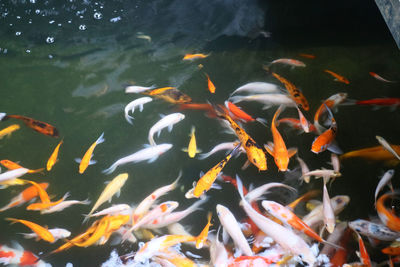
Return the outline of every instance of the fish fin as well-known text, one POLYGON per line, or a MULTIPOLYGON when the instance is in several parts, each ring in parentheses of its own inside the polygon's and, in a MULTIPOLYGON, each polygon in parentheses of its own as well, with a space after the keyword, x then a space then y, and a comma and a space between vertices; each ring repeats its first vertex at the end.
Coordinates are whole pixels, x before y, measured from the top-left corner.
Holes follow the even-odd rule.
POLYGON ((298 150, 297 148, 290 148, 286 151, 288 151, 288 157, 290 158, 296 154, 298 150))
POLYGON ((210 189, 214 189, 221 190, 222 188, 219 184, 213 183, 210 188, 210 189))
POLYGON ((171 132, 173 128, 173 125, 172 124, 168 126, 168 131, 171 132))
POLYGON ((336 141, 334 141, 326 148, 331 152, 337 154, 343 154, 343 151, 342 150, 338 145, 336 141))
POLYGON ((147 161, 147 163, 153 163, 156 159, 157 161, 158 156, 156 156, 152 158, 147 161))
POLYGON ((127 114, 126 113, 125 118, 129 124, 133 125, 132 119, 133 121, 134 117, 131 116, 127 114))
POLYGON ((16 241, 11 241, 11 247, 17 249, 15 250, 24 251, 24 248, 16 241))
POLYGON ((273 157, 274 157, 274 148, 273 143, 269 142, 267 143, 269 144, 264 144, 264 147, 269 154, 273 157))
POLYGON ((222 227, 222 240, 223 244, 227 244, 229 240, 229 236, 230 237, 228 233, 225 229, 226 228, 222 227))
POLYGON ((75 158, 74 161, 79 164, 80 164, 82 159, 80 158, 75 158))
POLYGON ((113 172, 117 167, 118 166, 114 164, 112 165, 107 169, 103 170, 102 173, 107 174, 109 174, 113 172))
POLYGON ((161 130, 157 131, 157 137, 159 137, 161 133, 161 130))
MULTIPOLYGON (((140 105, 139 106, 139 111, 142 112, 144 108, 144 105, 142 104, 140 105)), ((133 112, 133 111, 132 110, 132 112, 133 112)))
POLYGON ((264 126, 267 127, 267 120, 263 118, 256 118, 255 120, 260 123, 264 126))
POLYGON ((248 160, 246 160, 246 161, 241 168, 241 170, 244 170, 248 168, 251 164, 252 163, 248 160))
POLYGON ((0 113, 0 121, 4 119, 6 117, 6 113, 0 113))
POLYGON ((199 176, 200 177, 204 176, 205 173, 202 171, 200 171, 199 176))
POLYGON ((93 165, 97 163, 97 161, 95 160, 90 160, 89 163, 89 165, 93 165))
POLYGON ((160 118, 163 118, 167 115, 164 114, 159 114, 160 118))
POLYGON ((103 132, 96 141, 96 144, 99 144, 104 142, 105 140, 104 136, 104 132, 103 132))
POLYGON ((186 152, 188 152, 188 149, 186 148, 182 148, 181 151, 186 152))
POLYGON ((120 196, 121 190, 119 189, 116 193, 117 198, 121 197, 120 196))

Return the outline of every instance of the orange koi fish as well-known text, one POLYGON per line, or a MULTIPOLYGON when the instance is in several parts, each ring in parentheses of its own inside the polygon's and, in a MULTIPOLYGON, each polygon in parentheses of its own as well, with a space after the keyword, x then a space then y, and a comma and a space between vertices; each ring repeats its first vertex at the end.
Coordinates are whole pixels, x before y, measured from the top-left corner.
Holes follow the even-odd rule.
POLYGON ((235 116, 241 120, 245 122, 251 122, 257 120, 245 112, 240 108, 236 105, 231 102, 227 101, 224 102, 225 106, 229 111, 231 113, 235 116))
POLYGON ((326 69, 323 71, 329 74, 335 78, 335 81, 341 82, 347 84, 351 83, 349 81, 349 80, 342 76, 332 71, 326 69))
POLYGON ((108 229, 110 222, 109 217, 111 216, 107 215, 101 219, 93 233, 87 239, 82 242, 76 242, 68 241, 73 243, 73 245, 80 247, 87 247, 92 245, 98 241, 104 235, 108 229))
POLYGON ((317 57, 316 56, 312 54, 300 53, 299 56, 301 56, 305 58, 313 59, 317 57))
POLYGON ((36 233, 39 239, 42 239, 48 242, 53 243, 55 240, 54 236, 45 228, 37 224, 26 220, 11 218, 5 218, 5 220, 11 221, 11 224, 18 223, 24 224, 26 226, 36 233))
POLYGON ((21 128, 20 127, 18 124, 13 124, 15 125, 11 125, 5 128, 0 131, 0 139, 1 139, 5 136, 10 137, 13 132, 21 128))
POLYGON ((323 128, 319 123, 320 117, 326 112, 326 108, 324 107, 327 107, 332 110, 333 109, 337 106, 345 101, 347 97, 347 93, 338 93, 331 96, 322 103, 316 112, 314 116, 314 125, 317 129, 320 134, 323 130, 323 128))
POLYGON ((267 143, 269 144, 264 146, 267 151, 270 155, 274 157, 275 162, 277 166, 280 171, 286 171, 289 163, 289 158, 294 155, 297 151, 297 149, 291 149, 287 150, 286 147, 285 143, 282 137, 276 127, 276 120, 280 113, 281 113, 283 106, 281 105, 276 111, 272 120, 271 126, 271 130, 273 137, 273 143, 269 142, 267 143))
POLYGON ((179 110, 184 110, 188 109, 195 110, 203 110, 207 111, 212 112, 214 111, 212 105, 208 103, 185 103, 183 104, 179 104, 178 107, 179 110))
POLYGON ((257 167, 259 171, 267 170, 267 162, 265 153, 261 147, 235 122, 225 111, 222 111, 220 107, 215 107, 215 111, 218 116, 226 120, 230 123, 231 128, 235 131, 236 135, 240 141, 242 146, 245 150, 247 154, 248 160, 250 162, 257 167))
POLYGON ((389 83, 395 83, 398 81, 394 81, 388 80, 382 77, 376 73, 372 72, 369 72, 370 75, 376 79, 380 81, 386 82, 389 83))
POLYGON ((400 246, 399 242, 393 242, 390 246, 386 247, 381 250, 384 254, 393 256, 397 256, 400 255, 400 246))
POLYGON ((307 65, 303 62, 298 60, 285 58, 282 58, 274 60, 269 64, 270 67, 270 65, 278 63, 283 64, 289 65, 293 67, 304 67, 307 65))
POLYGON ((25 209, 30 210, 44 210, 51 207, 59 204, 63 201, 69 196, 69 192, 68 192, 59 200, 54 202, 50 202, 34 203, 31 204, 25 209))
POLYGON ((213 95, 215 92, 216 88, 212 81, 210 79, 208 74, 205 74, 207 78, 208 85, 208 89, 213 95))
MULTIPOLYGON (((302 130, 304 131, 302 124, 302 123, 299 119, 291 118, 281 118, 280 120, 279 118, 277 125, 278 125, 281 123, 287 124, 291 127, 295 129, 302 130)), ((309 122, 308 121, 309 131, 310 132, 316 132, 316 129, 314 125, 309 122)))
POLYGON ((363 265, 364 266, 371 267, 371 263, 370 258, 367 251, 364 243, 360 235, 356 232, 358 238, 359 248, 359 256, 363 265))
MULTIPOLYGON (((4 159, 6 160, 1 160, 0 163, 1 164, 5 167, 10 170, 12 170, 20 168, 25 168, 10 160, 4 159)), ((29 169, 28 173, 36 173, 41 172, 45 169, 43 168, 38 168, 40 169, 31 170, 29 169)))
MULTIPOLYGON (((380 145, 378 146, 372 147, 351 151, 346 153, 339 156, 339 160, 344 160, 352 158, 358 158, 366 160, 372 162, 382 162, 389 166, 394 166, 400 163, 400 161, 391 153, 382 146, 380 145)), ((400 145, 391 145, 392 149, 398 154, 400 154, 400 145)))
POLYGON ((311 151, 317 154, 326 150, 331 144, 334 140, 336 136, 337 132, 337 124, 334 118, 332 113, 328 107, 324 107, 328 110, 331 120, 331 124, 330 128, 317 137, 312 144, 311 151))
POLYGON ((206 241, 207 239, 208 234, 210 226, 214 225, 212 224, 211 223, 212 214, 210 211, 207 216, 207 219, 208 221, 206 225, 197 237, 196 240, 196 247, 197 249, 201 249, 206 241))
MULTIPOLYGON (((0 212, 7 210, 11 208, 16 207, 28 202, 38 196, 38 192, 34 185, 31 186, 25 189, 19 194, 13 198, 11 200, 9 204, 0 209, 0 212)), ((47 188, 49 184, 47 183, 41 183, 37 185, 44 190, 47 189, 47 188)))
POLYGON ((185 55, 182 60, 191 61, 195 60, 196 59, 202 59, 207 57, 211 54, 206 54, 198 53, 196 54, 185 54, 185 55))
POLYGON ((196 184, 196 182, 194 182, 193 188, 188 191, 185 195, 186 198, 198 198, 204 195, 204 193, 208 191, 212 186, 214 182, 215 181, 222 170, 228 162, 232 156, 233 156, 237 153, 239 148, 240 148, 240 144, 238 144, 225 158, 216 165, 213 167, 203 175, 201 177, 196 184))
POLYGON ((161 87, 163 88, 158 88, 147 91, 142 92, 142 94, 144 94, 152 96, 161 94, 168 90, 177 89, 174 87, 161 87))
POLYGON ((379 217, 384 225, 385 225, 389 228, 394 231, 400 231, 400 217, 396 216, 396 215, 391 209, 387 209, 384 204, 386 200, 393 197, 397 193, 386 193, 379 198, 376 203, 376 209, 379 217))
POLYGON ((309 109, 309 105, 307 100, 299 89, 292 83, 286 79, 279 75, 273 72, 272 71, 272 75, 280 81, 285 87, 289 93, 293 101, 297 103, 296 104, 306 111, 310 110, 309 109))
POLYGON ((297 205, 301 202, 303 202, 307 201, 316 196, 320 194, 321 192, 318 190, 313 190, 309 191, 292 202, 289 204, 285 206, 291 210, 294 210, 297 205))
POLYGON ((104 137, 104 133, 102 133, 98 139, 92 144, 86 152, 81 160, 77 159, 77 161, 80 161, 79 169, 79 173, 81 174, 85 171, 88 166, 96 163, 96 161, 92 160, 91 159, 93 155, 93 152, 95 148, 98 144, 102 143, 105 141, 104 137))
POLYGON ((63 142, 63 140, 61 140, 59 144, 58 144, 49 158, 47 162, 46 168, 48 172, 49 171, 50 171, 55 164, 58 160, 58 155, 59 149, 61 145, 63 142))
POLYGON ((1 119, 4 120, 11 118, 22 120, 26 125, 36 131, 45 135, 46 135, 54 137, 59 137, 59 134, 57 129, 53 126, 45 122, 40 121, 27 117, 19 115, 6 115, 1 119))

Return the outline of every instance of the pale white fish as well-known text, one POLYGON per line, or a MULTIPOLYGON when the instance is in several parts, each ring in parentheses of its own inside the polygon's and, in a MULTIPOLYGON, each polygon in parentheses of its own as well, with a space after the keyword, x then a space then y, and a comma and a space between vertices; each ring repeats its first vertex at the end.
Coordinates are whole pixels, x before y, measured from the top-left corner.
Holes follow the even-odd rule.
POLYGON ((122 173, 124 174, 120 174, 117 176, 110 182, 107 185, 100 195, 89 214, 85 216, 85 218, 83 222, 87 221, 96 209, 105 202, 107 201, 111 201, 112 198, 116 193, 119 197, 120 191, 120 190, 123 186, 128 178, 128 174, 126 173, 122 173))
POLYGON ((156 87, 157 86, 153 85, 149 87, 137 86, 127 86, 125 89, 125 93, 139 93, 156 88, 156 87))
POLYGON ((305 174, 310 172, 309 168, 308 167, 304 161, 298 155, 298 153, 296 153, 296 159, 299 163, 301 169, 302 175, 303 176, 299 177, 307 183, 311 182, 310 181, 310 176, 305 174))
POLYGON ((376 188, 375 193, 375 207, 376 205, 377 197, 379 193, 385 185, 389 183, 394 174, 394 169, 389 169, 391 170, 386 171, 382 177, 381 178, 376 188))
POLYGON ((63 201, 60 203, 47 209, 41 211, 40 213, 42 214, 46 214, 50 213, 59 212, 73 205, 78 205, 76 204, 84 205, 88 205, 92 202, 91 201, 87 199, 85 200, 80 201, 78 200, 69 200, 63 201))
POLYGON ((394 151, 390 144, 382 137, 377 135, 376 138, 381 145, 392 154, 399 160, 400 160, 400 156, 395 152, 397 151, 394 151))
POLYGON ((255 188, 247 193, 245 197, 247 201, 251 203, 251 202, 259 200, 261 196, 268 192, 269 189, 276 187, 282 187, 288 189, 293 192, 297 192, 298 191, 294 188, 290 186, 286 185, 282 183, 268 183, 255 188))
MULTIPOLYGON (((63 239, 68 238, 71 234, 71 232, 65 229, 59 228, 55 228, 51 229, 48 229, 48 231, 52 234, 55 239, 54 242, 55 242, 60 239, 63 239)), ((24 238, 29 239, 34 238, 38 238, 38 235, 35 233, 20 233, 24 238)))
POLYGON ((338 173, 340 172, 340 163, 338 155, 334 153, 331 153, 331 164, 333 168, 334 171, 338 173))
POLYGON ((117 237, 113 236, 113 240, 111 240, 110 245, 118 245, 122 243, 122 235, 123 237, 126 233, 127 235, 127 237, 125 241, 127 241, 131 243, 136 243, 137 241, 137 239, 134 234, 130 232, 128 233, 129 228, 127 225, 123 225, 117 230, 112 233, 114 233, 119 236, 117 237))
POLYGON ((221 224, 225 230, 227 232, 234 242, 236 246, 244 255, 248 256, 252 256, 253 254, 248 242, 245 237, 243 233, 239 224, 232 213, 231 213, 229 209, 222 205, 218 204, 217 204, 216 208, 218 217, 221 223, 221 224))
POLYGON ((92 217, 96 217, 106 215, 127 215, 130 213, 131 209, 131 208, 129 205, 125 204, 115 204, 117 205, 112 205, 111 207, 104 209, 96 213, 90 215, 83 215, 85 216, 92 217))
POLYGON ((400 238, 400 232, 397 232, 392 230, 384 225, 380 223, 374 223, 370 221, 360 219, 356 219, 358 220, 348 222, 348 227, 349 227, 360 234, 366 236, 376 239, 384 241, 393 241, 399 238, 400 238))
POLYGON ((4 172, 0 174, 0 182, 3 182, 13 180, 24 175, 25 174, 30 170, 26 168, 18 168, 16 169, 4 172))
POLYGON ((287 107, 296 107, 296 104, 288 95, 284 94, 260 94, 258 95, 238 96, 234 96, 229 99, 231 102, 236 103, 244 101, 251 101, 258 102, 265 105, 262 109, 266 109, 274 105, 283 105, 287 107))
POLYGON ((132 222, 134 223, 141 217, 146 213, 147 213, 151 206, 155 203, 157 199, 164 195, 173 190, 177 187, 179 180, 180 179, 182 175, 182 171, 180 171, 177 178, 176 177, 175 181, 168 185, 160 187, 154 191, 148 196, 140 202, 138 206, 134 209, 132 216, 132 222))
POLYGON ((333 208, 331 202, 326 186, 326 182, 324 180, 323 187, 323 211, 325 227, 329 233, 333 233, 335 226, 335 216, 333 208))
POLYGON ((314 176, 317 178, 328 178, 328 179, 332 178, 336 178, 341 176, 341 173, 334 170, 322 169, 315 169, 317 170, 310 171, 306 173, 303 174, 301 178, 308 176, 314 176))
POLYGON ((209 235, 208 239, 212 242, 209 249, 210 253, 211 262, 212 266, 227 267, 228 265, 228 253, 224 245, 224 244, 219 241, 219 231, 221 227, 219 227, 216 235, 209 235))
POLYGON ((127 123, 133 124, 132 121, 133 117, 129 115, 129 111, 131 111, 133 113, 136 107, 139 107, 139 111, 142 112, 143 108, 143 105, 152 101, 152 98, 150 97, 142 97, 132 101, 128 104, 126 105, 124 111, 125 115, 125 119, 129 122, 127 123))
MULTIPOLYGON (((303 217, 303 222, 310 226, 310 227, 314 229, 321 225, 322 224, 324 220, 323 215, 323 204, 321 204, 316 207, 308 214, 303 217)), ((344 195, 339 195, 332 198, 331 199, 331 205, 334 211, 335 215, 339 214, 347 205, 349 203, 350 199, 348 196, 344 195)))
POLYGON ((280 91, 277 85, 275 84, 263 82, 251 82, 239 87, 233 92, 230 94, 232 95, 239 92, 249 92, 258 94, 259 93, 265 94, 270 93, 279 93, 280 91))
POLYGON ((346 222, 341 222, 336 225, 335 229, 332 234, 330 234, 327 240, 327 243, 325 244, 324 245, 320 252, 320 256, 322 254, 329 255, 333 255, 333 252, 337 250, 338 250, 338 248, 330 244, 338 244, 339 246, 340 240, 343 236, 343 235, 348 228, 348 223, 346 222))
POLYGON ((146 40, 149 42, 153 41, 152 40, 151 36, 143 34, 144 33, 137 33, 136 38, 146 40))
POLYGON ((153 146, 147 146, 143 149, 139 151, 127 156, 120 159, 115 162, 107 169, 102 171, 103 173, 108 174, 112 173, 118 166, 131 162, 135 163, 143 161, 148 160, 148 163, 151 163, 155 161, 159 156, 167 151, 172 148, 172 144, 159 144, 161 145, 153 146))
POLYGON ((149 132, 148 136, 148 140, 150 145, 155 146, 156 144, 153 137, 153 136, 156 132, 159 137, 160 134, 162 129, 168 127, 169 132, 171 132, 174 124, 178 123, 179 122, 185 118, 185 115, 181 113, 172 113, 164 117, 152 126, 149 132))
POLYGON ((152 224, 145 224, 141 227, 143 228, 148 229, 153 229, 165 227, 167 226, 178 222, 189 215, 190 214, 197 210, 200 210, 199 206, 206 202, 207 198, 196 201, 196 202, 186 209, 182 211, 172 212, 169 214, 164 215, 164 216, 159 218, 157 222, 152 224))
MULTIPOLYGON (((216 145, 212 150, 207 153, 200 154, 198 157, 200 160, 207 158, 217 152, 223 150, 227 150, 231 151, 232 150, 236 147, 239 142, 240 141, 236 141, 234 142, 227 142, 216 145)), ((240 152, 238 153, 245 152, 245 150, 241 147, 240 152)), ((230 125, 229 128, 231 129, 230 125)))
POLYGON ((240 204, 243 208, 249 217, 257 226, 262 231, 269 236, 285 250, 297 256, 300 256, 302 260, 310 266, 314 266, 316 261, 316 257, 313 253, 311 249, 303 239, 292 231, 278 224, 264 216, 260 214, 255 210, 251 206, 246 200, 243 194, 243 185, 240 178, 236 175, 237 186, 240 196, 242 200, 240 204))
POLYGON ((310 131, 310 124, 308 120, 306 119, 304 115, 301 111, 297 105, 296 108, 298 111, 299 118, 300 124, 305 133, 309 133, 310 131))
POLYGON ((174 223, 167 226, 168 233, 171 235, 192 235, 192 234, 188 232, 182 224, 178 223, 174 223))

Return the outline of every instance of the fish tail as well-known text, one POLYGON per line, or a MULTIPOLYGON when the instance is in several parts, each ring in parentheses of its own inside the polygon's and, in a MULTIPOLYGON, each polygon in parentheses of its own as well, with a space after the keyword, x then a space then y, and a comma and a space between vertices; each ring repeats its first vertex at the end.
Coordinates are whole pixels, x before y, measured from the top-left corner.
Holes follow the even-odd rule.
POLYGON ((0 121, 8 119, 8 115, 7 117, 6 113, 0 113, 0 121))
POLYGON ((19 220, 14 218, 6 217, 8 218, 4 218, 6 219, 4 220, 11 221, 11 225, 12 224, 18 223, 19 220))
POLYGON ((271 67, 272 63, 271 61, 268 65, 263 65, 262 68, 269 74, 271 74, 270 65, 271 67))
POLYGON ((132 120, 135 118, 127 114, 125 114, 125 118, 129 124, 130 123, 132 126, 133 124, 132 120))
POLYGON ((104 131, 96 141, 96 144, 99 144, 104 142, 105 141, 104 136, 104 131))
POLYGON ((210 156, 211 155, 210 151, 209 153, 204 153, 199 155, 198 158, 200 160, 202 160, 210 156))
POLYGON ((89 198, 86 199, 80 202, 80 204, 84 205, 88 205, 92 202, 89 200, 89 198))
POLYGON ((231 153, 231 157, 234 157, 239 153, 241 145, 240 141, 238 145, 236 145, 236 147, 231 151, 230 155, 231 153))
POLYGON ((153 135, 149 134, 148 139, 149 143, 151 146, 155 146, 156 144, 154 140, 154 139, 153 135))
POLYGON ((109 168, 102 171, 102 173, 106 174, 110 174, 115 171, 115 170, 117 167, 117 165, 116 164, 112 164, 109 168))

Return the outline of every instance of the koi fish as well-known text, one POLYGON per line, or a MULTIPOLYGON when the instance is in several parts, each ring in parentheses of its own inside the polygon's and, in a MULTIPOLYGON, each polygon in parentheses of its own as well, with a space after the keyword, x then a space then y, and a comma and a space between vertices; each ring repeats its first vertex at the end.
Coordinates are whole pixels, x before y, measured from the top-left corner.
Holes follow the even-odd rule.
POLYGON ((67 192, 62 198, 57 201, 51 202, 50 200, 49 202, 33 203, 28 206, 27 206, 26 210, 36 210, 36 211, 40 210, 40 211, 51 208, 51 207, 59 204, 65 200, 65 199, 69 197, 69 192, 67 192))
POLYGON ((185 115, 181 113, 172 113, 164 117, 151 127, 151 128, 148 135, 148 140, 150 145, 155 146, 156 144, 153 137, 154 133, 157 133, 158 137, 160 134, 162 129, 166 127, 168 127, 169 132, 171 132, 174 124, 178 123, 179 122, 185 118, 185 115))
POLYGON ((303 178, 309 176, 316 176, 314 177, 319 178, 321 177, 325 179, 341 177, 341 173, 334 170, 322 169, 315 169, 317 170, 310 171, 306 173, 303 174, 301 178, 303 178))
POLYGON ((184 104, 179 104, 178 107, 179 110, 185 110, 189 109, 194 110, 203 110, 207 111, 212 112, 214 111, 212 105, 208 103, 182 103, 184 104))
POLYGON ((208 88, 208 89, 213 95, 215 92, 216 88, 212 81, 210 80, 209 75, 205 74, 207 78, 208 88))
POLYGON ((395 83, 398 81, 391 81, 386 79, 382 77, 376 73, 373 72, 369 72, 370 75, 376 79, 380 81, 386 82, 389 83, 395 83))
POLYGON ((355 104, 360 105, 367 105, 386 106, 394 106, 392 107, 400 106, 400 98, 373 98, 375 99, 363 100, 357 100, 356 99, 355 104))
POLYGON ((300 125, 301 125, 303 130, 305 131, 303 132, 309 133, 310 131, 310 125, 308 121, 303 114, 300 109, 296 106, 296 108, 298 111, 300 125))
POLYGON ((6 120, 10 118, 18 119, 23 121, 27 126, 40 133, 53 137, 59 137, 59 134, 57 129, 53 126, 45 122, 39 121, 28 117, 17 115, 5 115, 2 119, 2 120, 6 120))
POLYGON ((236 104, 237 103, 244 101, 255 101, 264 104, 263 110, 264 109, 266 109, 274 105, 284 105, 288 107, 295 107, 296 103, 288 96, 284 94, 255 94, 257 95, 239 96, 241 95, 234 96, 229 98, 230 101, 236 104))
POLYGON ((35 255, 31 252, 23 249, 20 245, 16 243, 16 247, 15 248, 11 248, 5 245, 0 245, 0 263, 7 265, 25 266, 36 267, 48 267, 49 265, 41 260, 35 255))
POLYGON ((267 170, 267 164, 265 152, 262 149, 232 118, 224 112, 221 112, 217 107, 216 111, 219 116, 228 121, 231 127, 235 132, 236 135, 240 141, 241 145, 246 151, 249 162, 250 162, 257 167, 259 171, 267 170))
MULTIPOLYGON (((395 240, 390 246, 386 247, 381 250, 382 252, 383 253, 387 255, 396 256, 400 255, 400 245, 398 241, 396 242, 395 240)), ((392 266, 394 266, 393 264, 392 266)))
POLYGON ((93 152, 95 148, 97 145, 102 143, 105 141, 104 136, 104 131, 100 136, 89 148, 85 153, 82 159, 76 159, 76 161, 80 163, 79 166, 79 173, 81 174, 86 170, 88 166, 96 163, 96 161, 92 160, 91 159, 93 155, 93 152))
POLYGON ((324 178, 323 187, 323 211, 325 227, 329 233, 333 233, 335 226, 335 216, 331 201, 326 187, 327 180, 328 179, 324 178))
POLYGON ((273 138, 273 143, 269 142, 268 141, 268 145, 264 145, 265 148, 270 155, 274 157, 275 163, 280 171, 286 171, 289 163, 289 158, 295 154, 297 153, 297 149, 291 149, 287 150, 286 147, 285 143, 282 137, 276 127, 276 120, 277 118, 280 114, 284 106, 280 106, 276 111, 273 117, 271 125, 271 130, 273 138))
POLYGON ((58 160, 58 155, 61 144, 62 146, 63 140, 61 140, 52 153, 47 162, 46 168, 48 172, 49 171, 50 171, 54 165, 58 160))
POLYGON ((136 38, 145 40, 149 42, 149 44, 152 40, 152 38, 148 35, 143 34, 139 33, 141 34, 138 33, 136 36, 136 38))
POLYGON ((232 239, 237 247, 244 255, 248 256, 252 256, 254 254, 253 253, 241 229, 239 224, 230 210, 224 206, 219 204, 217 204, 216 208, 218 217, 220 221, 222 226, 232 239))
POLYGON ((392 147, 384 138, 380 136, 376 136, 376 138, 381 145, 387 150, 391 153, 399 160, 400 160, 400 157, 398 153, 397 155, 397 153, 392 147))
POLYGON ((5 218, 5 220, 11 221, 11 224, 18 223, 19 223, 23 224, 29 228, 35 233, 36 233, 39 239, 43 239, 45 241, 52 243, 56 240, 55 239, 51 233, 45 228, 37 224, 26 220, 11 218, 5 218))
POLYGON ((139 111, 142 112, 143 110, 143 105, 152 101, 152 98, 150 97, 142 97, 132 101, 128 104, 125 107, 124 111, 125 115, 125 119, 126 119, 128 123, 133 124, 132 121, 133 117, 129 115, 129 111, 131 111, 133 113, 135 109, 135 107, 139 107, 139 111))
POLYGON ((231 102, 227 101, 224 102, 225 106, 229 111, 231 113, 235 116, 241 119, 242 121, 247 122, 251 122, 257 120, 245 112, 240 108, 231 102))
POLYGON ((187 148, 183 148, 182 150, 183 152, 187 152, 190 158, 194 158, 197 153, 201 153, 201 150, 198 150, 197 147, 195 135, 195 128, 196 127, 192 126, 190 135, 190 140, 187 148))
POLYGON ((249 92, 257 94, 280 93, 278 92, 280 92, 277 85, 271 83, 261 82, 252 82, 241 86, 238 88, 233 92, 229 95, 231 96, 236 93, 241 92, 249 92))
POLYGON ((146 91, 151 90, 155 88, 155 85, 153 85, 149 87, 139 86, 127 86, 125 89, 125 93, 141 93, 146 91))
POLYGON ((226 157, 213 167, 209 170, 205 174, 201 176, 197 183, 195 182, 194 181, 193 188, 188 191, 185 195, 186 198, 198 198, 204 195, 204 193, 211 189, 213 184, 222 170, 228 162, 232 156, 234 156, 237 152, 240 146, 240 144, 238 144, 226 157))
MULTIPOLYGON (((382 177, 381 178, 376 188, 375 193, 375 207, 376 205, 377 197, 379 193, 384 186, 389 183, 394 174, 394 170, 393 169, 389 169, 391 170, 386 171, 382 177)), ((393 187, 390 183, 390 186, 393 192, 393 187)))
POLYGON ((347 84, 351 83, 349 81, 349 80, 342 76, 332 71, 326 69, 323 71, 329 74, 335 78, 335 81, 341 82, 347 84))
MULTIPOLYGON (((216 145, 212 150, 207 153, 200 154, 198 158, 201 160, 207 158, 217 152, 223 150, 231 150, 235 148, 238 144, 240 142, 234 141, 236 142, 227 142, 216 145)), ((240 151, 238 151, 238 153, 245 152, 243 148, 241 147, 240 151)))
POLYGON ((313 59, 317 57, 316 56, 312 54, 300 53, 299 56, 301 56, 305 58, 313 59))
MULTIPOLYGON (((400 163, 400 161, 391 153, 382 146, 381 145, 373 147, 365 148, 348 152, 339 156, 340 161, 341 160, 346 160, 352 158, 358 158, 363 159, 369 161, 383 162, 388 165, 390 166, 394 166, 400 163)), ((395 152, 399 154, 400 152, 400 145, 391 145, 391 146, 395 152)))
POLYGON ((302 202, 307 201, 312 198, 320 194, 320 191, 318 190, 313 190, 309 191, 292 202, 286 206, 289 210, 293 211, 298 204, 298 203, 302 202))
POLYGON ((320 117, 327 111, 326 107, 327 107, 332 110, 333 109, 345 101, 347 97, 347 93, 338 93, 329 97, 328 99, 324 100, 316 112, 314 116, 314 125, 317 129, 317 130, 320 134, 323 130, 323 128, 319 123, 320 117))
POLYGON ((70 200, 64 201, 45 210, 43 210, 42 209, 41 214, 46 214, 50 213, 59 212, 73 205, 88 205, 92 202, 91 201, 87 199, 85 200, 80 201, 78 200, 70 200))
POLYGON ((163 89, 165 91, 159 91, 163 88, 151 90, 150 93, 143 92, 142 94, 145 94, 154 96, 154 97, 162 99, 168 102, 173 104, 177 104, 188 103, 192 101, 191 97, 183 93, 177 89, 173 87, 169 87, 171 88, 163 89), (157 90, 156 92, 154 91, 157 90))
POLYGON ((331 125, 329 129, 324 132, 315 139, 312 144, 311 151, 317 154, 322 152, 328 149, 333 150, 330 146, 334 140, 336 136, 337 132, 337 124, 334 118, 332 113, 328 107, 326 107, 329 113, 331 121, 331 125))
POLYGON ((120 190, 123 186, 128 178, 128 174, 126 173, 122 173, 117 176, 110 182, 107 185, 100 195, 98 199, 91 210, 88 215, 85 216, 84 222, 88 220, 95 210, 105 202, 111 200, 114 194, 117 194, 118 197, 120 193, 120 190))
MULTIPOLYGON (((286 124, 295 129, 301 130, 304 131, 303 122, 302 123, 299 119, 291 118, 281 118, 280 120, 279 118, 277 125, 279 125, 282 123, 286 124)), ((316 127, 308 121, 307 120, 309 131, 310 132, 316 132, 316 127)))
POLYGON ((364 266, 371 267, 371 263, 370 258, 367 251, 364 243, 360 235, 356 232, 357 238, 358 238, 359 248, 359 256, 361 260, 361 262, 364 266))
POLYGON ((96 217, 106 215, 116 215, 121 214, 125 215, 125 213, 130 211, 131 209, 131 207, 129 205, 125 204, 116 204, 118 205, 113 205, 110 207, 102 210, 93 214, 89 215, 83 215, 86 217, 96 217))
POLYGON ((15 169, 1 173, 0 176, 0 182, 2 182, 14 180, 19 177, 20 177, 29 172, 29 169, 25 168, 17 168, 19 169, 15 169))
POLYGON ((211 54, 206 54, 198 53, 196 54, 185 54, 185 55, 182 60, 188 61, 192 61, 198 59, 202 59, 207 57, 211 54))
POLYGON ((1 139, 5 136, 10 137, 13 132, 21 128, 20 127, 18 124, 13 124, 15 125, 11 125, 5 128, 0 131, 0 139, 1 139))
MULTIPOLYGON (((55 242, 60 239, 64 239, 70 236, 71 234, 71 232, 65 229, 59 228, 52 228, 54 229, 49 229, 47 230, 51 233, 55 240, 54 242, 55 242)), ((37 234, 38 233, 20 233, 25 239, 29 239, 33 238, 37 239, 39 238, 37 234)))
POLYGON ((301 180, 307 182, 305 183, 309 183, 310 181, 310 176, 306 174, 310 171, 307 165, 304 161, 305 160, 301 159, 298 155, 296 155, 296 159, 299 163, 301 170, 302 176, 300 178, 301 180))
MULTIPOLYGON (((20 168, 25 168, 10 160, 4 159, 6 160, 1 160, 0 163, 1 164, 5 167, 10 170, 12 170, 20 168)), ((29 173, 36 173, 41 172, 45 169, 44 168, 40 168, 38 169, 33 170, 29 169, 28 172, 29 173)))
POLYGON ((269 236, 276 242, 285 250, 296 255, 301 256, 302 261, 306 262, 310 266, 314 266, 316 259, 310 248, 303 239, 290 230, 276 223, 264 216, 255 211, 247 201, 243 195, 242 189, 243 185, 240 178, 237 176, 236 178, 238 186, 238 190, 242 201, 240 203, 246 213, 250 218, 259 228, 262 231, 269 236))
POLYGON ((196 247, 197 249, 201 249, 206 241, 209 231, 210 226, 214 225, 212 224, 211 223, 212 214, 210 211, 207 216, 207 221, 208 221, 206 225, 197 237, 196 240, 196 247))
POLYGON ((50 202, 50 198, 44 188, 43 189, 40 185, 33 181, 26 180, 26 182, 31 184, 36 188, 37 194, 39 197, 42 203, 48 203, 50 202))
POLYGON ((349 222, 348 225, 351 229, 359 233, 359 234, 367 236, 378 240, 387 241, 393 241, 400 237, 400 233, 392 230, 384 225, 360 219, 357 219, 357 220, 349 222))
POLYGON ((69 243, 71 243, 75 246, 82 247, 87 247, 92 245, 98 241, 106 232, 110 224, 109 215, 107 215, 101 219, 93 232, 88 238, 82 241, 74 241, 70 240, 69 243))
MULTIPOLYGON (((17 207, 32 200, 33 199, 38 196, 38 192, 34 185, 31 186, 25 189, 19 194, 10 200, 9 204, 8 204, 0 209, 0 212, 10 209, 10 208, 17 207)), ((45 190, 48 186, 50 184, 46 183, 41 183, 37 185, 45 190)))
POLYGON ((176 89, 175 87, 168 87, 170 86, 166 87, 158 88, 148 91, 145 91, 141 93, 143 94, 153 96, 154 96, 167 92, 165 91, 176 89))
POLYGON ((289 93, 292 99, 298 106, 307 111, 309 110, 309 105, 307 100, 299 89, 292 83, 283 77, 273 72, 272 71, 272 75, 280 81, 284 85, 286 89, 289 93))
POLYGON ((268 66, 271 66, 273 64, 283 64, 288 65, 294 67, 304 67, 307 65, 303 62, 295 59, 281 58, 280 59, 272 60, 274 61, 270 62, 268 66))
POLYGON ((400 231, 400 217, 396 216, 396 215, 391 209, 387 209, 384 204, 385 204, 386 200, 393 197, 397 193, 386 193, 379 198, 376 203, 376 209, 379 217, 383 224, 385 225, 389 228, 394 231, 400 231))
POLYGON ((134 162, 134 163, 143 161, 148 160, 148 164, 153 162, 161 155, 167 151, 172 148, 173 144, 159 144, 161 145, 152 146, 148 146, 141 150, 137 151, 137 152, 122 158, 113 163, 108 169, 102 171, 103 173, 108 174, 112 173, 117 167, 123 164, 125 164, 129 162, 134 162))

